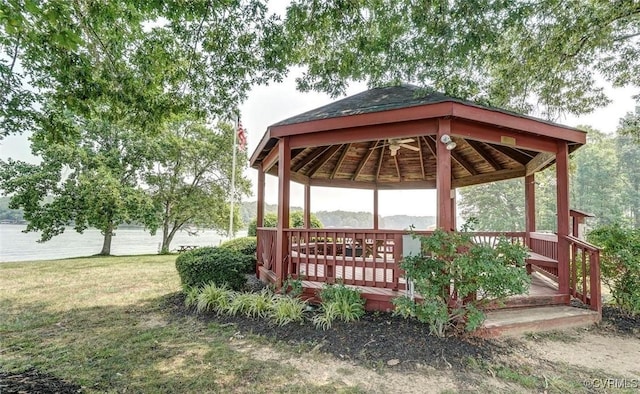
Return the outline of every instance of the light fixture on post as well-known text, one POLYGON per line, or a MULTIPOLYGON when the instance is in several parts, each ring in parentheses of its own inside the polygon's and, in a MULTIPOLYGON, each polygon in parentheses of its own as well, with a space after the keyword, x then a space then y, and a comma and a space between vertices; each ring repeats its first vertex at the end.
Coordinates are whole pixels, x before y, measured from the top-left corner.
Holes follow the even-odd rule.
POLYGON ((451 138, 448 134, 445 134, 441 136, 440 141, 446 145, 446 149, 449 150, 453 150, 457 145, 451 138))

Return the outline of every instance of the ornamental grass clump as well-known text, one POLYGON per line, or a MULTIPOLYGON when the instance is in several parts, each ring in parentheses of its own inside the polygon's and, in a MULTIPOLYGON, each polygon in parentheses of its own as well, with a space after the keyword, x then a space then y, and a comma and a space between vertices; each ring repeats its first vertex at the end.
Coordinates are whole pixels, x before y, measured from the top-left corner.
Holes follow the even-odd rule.
POLYGON ((260 293, 251 293, 252 295, 251 301, 249 306, 246 312, 247 315, 253 317, 265 317, 269 315, 273 309, 276 301, 276 297, 271 291, 267 289, 263 289, 260 293))
POLYGON ((286 296, 279 296, 274 298, 274 301, 269 316, 270 320, 274 323, 280 326, 283 326, 290 323, 299 322, 303 321, 303 314, 307 306, 306 302, 298 298, 294 298, 286 296))
POLYGON ((227 314, 234 316, 239 314, 248 316, 249 314, 248 312, 253 301, 254 293, 236 293, 232 298, 226 310, 227 314))
POLYGON ((198 298, 200 294, 201 290, 199 287, 191 287, 189 288, 185 288, 185 306, 189 309, 196 307, 198 302, 198 298))
POLYGON ((196 307, 197 312, 201 313, 206 312, 226 313, 229 309, 231 302, 235 295, 235 293, 224 286, 219 286, 214 283, 209 283, 201 288, 196 307))
POLYGON ((356 289, 348 287, 342 284, 329 285, 325 284, 319 294, 322 301, 321 306, 322 312, 313 318, 314 324, 319 328, 325 330, 331 327, 334 320, 338 319, 348 323, 359 319, 365 314, 365 299, 361 297, 360 291, 356 289))

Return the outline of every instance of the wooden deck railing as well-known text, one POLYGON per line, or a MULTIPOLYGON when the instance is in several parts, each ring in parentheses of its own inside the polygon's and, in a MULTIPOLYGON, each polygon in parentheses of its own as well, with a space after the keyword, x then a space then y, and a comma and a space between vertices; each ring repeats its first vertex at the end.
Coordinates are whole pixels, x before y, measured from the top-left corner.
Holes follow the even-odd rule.
POLYGON ((306 280, 333 283, 340 281, 346 284, 400 290, 405 288, 405 284, 402 278, 404 274, 400 267, 403 246, 402 238, 407 232, 399 230, 342 229, 332 230, 308 229, 289 229, 285 231, 288 247, 288 258, 285 262, 284 275, 306 280))
POLYGON ((589 305, 591 309, 596 311, 601 312, 602 308, 600 274, 600 252, 597 247, 572 236, 564 236, 570 245, 570 254, 569 271, 570 275, 569 282, 570 291, 572 296, 581 300, 584 304, 589 305))
MULTIPOLYGON (((276 262, 277 233, 275 228, 258 228, 257 258, 262 267, 275 272, 276 263, 282 264, 281 279, 293 278, 319 282, 334 283, 341 280, 345 284, 401 290, 405 289, 404 273, 400 266, 403 249, 403 237, 408 232, 401 230, 342 229, 284 229, 285 254, 282 262, 276 262)), ((571 246, 570 265, 569 269, 571 294, 596 310, 601 311, 599 252, 598 248, 569 235, 566 239, 571 246)), ((501 235, 515 243, 528 246, 531 251, 529 260, 536 268, 558 281, 558 237, 554 234, 514 232, 477 232, 473 234, 473 242, 494 246, 501 235)), ((432 232, 414 232, 421 235, 430 235, 432 232)))
POLYGON ((557 235, 548 233, 529 233, 528 242, 528 246, 534 257, 533 261, 537 269, 547 276, 556 281, 558 281, 558 267, 557 263, 558 259, 558 244, 557 235), (540 264, 535 264, 536 261, 540 264))
POLYGON ((558 259, 558 250, 557 246, 558 242, 557 235, 553 234, 541 233, 529 233, 529 242, 528 246, 532 252, 536 253, 551 259, 556 260, 558 259))
POLYGON ((493 247, 495 247, 500 237, 504 237, 509 240, 514 244, 526 245, 525 241, 526 239, 526 232, 472 232, 473 236, 472 240, 474 243, 487 245, 493 247))
POLYGON ((259 265, 260 263, 266 270, 273 270, 275 266, 276 254, 276 237, 277 233, 275 228, 257 228, 257 241, 258 239, 256 254, 259 265))

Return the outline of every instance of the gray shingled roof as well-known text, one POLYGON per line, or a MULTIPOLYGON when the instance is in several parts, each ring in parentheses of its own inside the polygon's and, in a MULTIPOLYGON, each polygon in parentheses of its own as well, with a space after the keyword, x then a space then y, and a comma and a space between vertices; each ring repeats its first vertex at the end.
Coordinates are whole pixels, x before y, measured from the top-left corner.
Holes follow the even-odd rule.
POLYGON ((374 88, 326 105, 286 119, 272 125, 279 126, 295 124, 318 120, 368 113, 379 112, 383 111, 444 102, 454 102, 477 107, 487 110, 502 113, 566 128, 581 131, 581 130, 563 125, 550 121, 494 107, 483 105, 470 101, 451 97, 439 92, 430 91, 424 88, 408 84, 404 84, 397 86, 390 86, 374 88))
POLYGON ((376 112, 442 102, 449 101, 461 101, 437 92, 428 92, 424 89, 414 85, 405 84, 398 86, 391 86, 374 88, 329 104, 284 120, 272 125, 277 126, 301 123, 315 120, 326 119, 359 114, 376 112))

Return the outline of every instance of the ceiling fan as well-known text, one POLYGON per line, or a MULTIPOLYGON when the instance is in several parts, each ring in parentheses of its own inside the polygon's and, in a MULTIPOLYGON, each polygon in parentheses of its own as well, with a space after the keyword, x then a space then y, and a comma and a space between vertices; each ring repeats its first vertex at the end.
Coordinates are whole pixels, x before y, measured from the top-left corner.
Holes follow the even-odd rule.
POLYGON ((404 148, 415 151, 421 150, 415 146, 407 144, 416 141, 411 138, 403 139, 399 139, 389 138, 384 144, 375 146, 373 149, 382 147, 389 146, 390 154, 392 156, 396 156, 400 148, 404 148))

